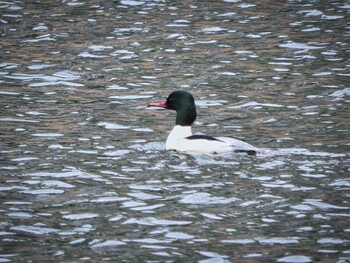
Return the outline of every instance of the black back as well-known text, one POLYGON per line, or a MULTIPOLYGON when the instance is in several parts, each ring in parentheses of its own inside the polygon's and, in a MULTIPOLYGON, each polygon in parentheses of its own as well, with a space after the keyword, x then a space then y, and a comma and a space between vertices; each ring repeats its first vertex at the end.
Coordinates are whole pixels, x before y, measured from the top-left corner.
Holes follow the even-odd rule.
POLYGON ((195 134, 196 135, 192 135, 185 138, 191 140, 202 139, 210 141, 218 141, 222 142, 222 141, 216 138, 211 136, 195 134))

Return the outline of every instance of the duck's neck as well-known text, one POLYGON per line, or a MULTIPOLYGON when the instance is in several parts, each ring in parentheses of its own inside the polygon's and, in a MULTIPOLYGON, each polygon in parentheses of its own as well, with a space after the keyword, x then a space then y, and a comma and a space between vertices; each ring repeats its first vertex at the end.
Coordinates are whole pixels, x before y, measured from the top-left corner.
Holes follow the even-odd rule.
POLYGON ((166 143, 166 148, 167 150, 176 149, 177 145, 178 147, 179 140, 183 139, 192 135, 192 130, 191 126, 187 126, 175 125, 168 137, 166 143))
POLYGON ((175 123, 177 126, 180 125, 184 127, 187 127, 192 125, 192 124, 195 120, 197 116, 195 105, 193 104, 194 105, 187 106, 177 110, 176 118, 176 122, 175 123))

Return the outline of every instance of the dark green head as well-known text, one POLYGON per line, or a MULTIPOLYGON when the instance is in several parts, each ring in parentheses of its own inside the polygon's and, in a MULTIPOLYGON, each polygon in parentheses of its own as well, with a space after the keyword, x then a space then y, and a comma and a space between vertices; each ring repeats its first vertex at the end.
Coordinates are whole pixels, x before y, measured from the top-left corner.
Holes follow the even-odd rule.
POLYGON ((181 91, 176 91, 171 93, 168 97, 166 101, 164 102, 154 104, 150 104, 149 106, 160 107, 167 109, 174 110, 177 112, 176 121, 176 125, 187 126, 191 126, 192 124, 195 120, 197 115, 196 112, 195 102, 193 97, 189 92, 180 90, 181 91))

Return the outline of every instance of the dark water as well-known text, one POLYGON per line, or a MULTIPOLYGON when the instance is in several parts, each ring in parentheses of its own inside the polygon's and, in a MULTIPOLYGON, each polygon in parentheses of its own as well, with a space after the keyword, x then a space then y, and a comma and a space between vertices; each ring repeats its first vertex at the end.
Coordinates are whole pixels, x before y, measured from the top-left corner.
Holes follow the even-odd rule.
POLYGON ((165 262, 350 262, 349 102, 350 98, 349 73, 350 3, 346 1, 101 1, 10 1, 0 1, 0 104, 0 171, 1 179, 0 262, 134 262, 138 261, 165 262), (164 141, 174 121, 174 112, 147 110, 147 103, 160 101, 177 88, 192 92, 197 101, 199 115, 194 129, 201 132, 235 137, 265 149, 265 153, 255 157, 234 154, 227 156, 196 156, 164 151, 164 141))

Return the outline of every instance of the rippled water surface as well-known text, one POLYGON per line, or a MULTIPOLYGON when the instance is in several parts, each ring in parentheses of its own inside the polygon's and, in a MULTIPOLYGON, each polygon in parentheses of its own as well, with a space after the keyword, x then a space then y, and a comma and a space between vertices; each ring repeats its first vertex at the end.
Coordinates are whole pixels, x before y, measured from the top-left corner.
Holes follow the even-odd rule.
POLYGON ((159 262, 350 262, 350 214, 349 107, 350 95, 349 76, 350 4, 346 1, 247 1, 243 0, 197 1, 124 0, 118 1, 10 1, 0 1, 0 126, 0 211, 0 262, 138 262, 142 261, 159 262), (164 151, 164 141, 174 122, 174 112, 148 109, 147 103, 162 101, 172 90, 186 89, 195 96, 199 114, 194 131, 236 137, 265 150, 256 157, 235 154, 220 156, 191 155, 164 151))

